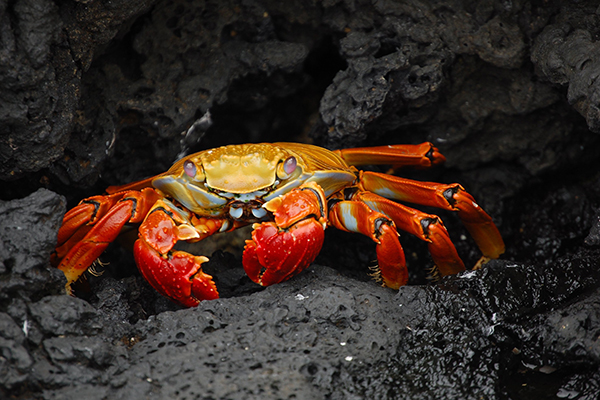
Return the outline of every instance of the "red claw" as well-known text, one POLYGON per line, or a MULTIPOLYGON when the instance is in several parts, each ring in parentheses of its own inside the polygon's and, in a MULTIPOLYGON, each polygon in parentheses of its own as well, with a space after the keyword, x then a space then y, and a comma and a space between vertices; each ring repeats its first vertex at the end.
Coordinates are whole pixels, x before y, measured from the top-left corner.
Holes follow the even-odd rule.
POLYGON ((258 225, 252 234, 252 240, 247 240, 243 257, 243 265, 248 276, 256 283, 267 286, 287 280, 302 271, 315 260, 322 246, 324 237, 323 226, 314 219, 306 219, 294 225, 287 230, 280 231, 274 222, 266 222, 258 225))
POLYGON ((181 228, 168 212, 163 209, 164 203, 161 202, 147 217, 139 230, 139 238, 134 245, 134 254, 138 268, 146 280, 161 294, 187 307, 197 306, 201 300, 211 300, 220 297, 211 276, 202 271, 202 264, 209 259, 203 256, 195 256, 186 252, 173 250, 174 246, 180 238, 181 228))
POLYGON ((325 197, 321 188, 314 184, 306 184, 285 195, 274 199, 265 205, 268 210, 273 212, 276 222, 265 222, 261 224, 255 224, 251 240, 247 240, 243 257, 243 263, 246 273, 254 282, 266 286, 284 281, 299 273, 312 263, 320 251, 324 240, 324 230, 326 218, 323 209, 325 202, 325 197))
POLYGON ((158 292, 187 307, 195 307, 203 300, 210 300, 219 298, 217 289, 210 275, 204 273, 201 269, 201 264, 209 260, 205 257, 192 255, 181 251, 176 251, 164 258, 143 240, 139 239, 135 242, 134 254, 138 268, 144 277, 158 292))

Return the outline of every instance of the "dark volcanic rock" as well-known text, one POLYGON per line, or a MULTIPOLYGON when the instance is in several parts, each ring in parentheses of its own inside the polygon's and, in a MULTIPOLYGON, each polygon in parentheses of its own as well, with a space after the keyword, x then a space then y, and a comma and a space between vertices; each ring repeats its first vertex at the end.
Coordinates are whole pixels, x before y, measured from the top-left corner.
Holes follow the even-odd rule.
POLYGON ((148 8, 150 1, 112 1, 106 7, 98 1, 70 2, 60 5, 50 0, 19 1, 10 6, 7 1, 0 2, 0 14, 2 29, 2 49, 0 55, 0 95, 2 99, 0 111, 0 178, 5 179, 14 179, 26 173, 36 172, 62 157, 77 120, 76 115, 80 98, 82 73, 88 68, 94 53, 112 39, 126 20, 148 8))
MULTIPOLYGON (((599 354, 595 335, 585 326, 597 326, 598 278, 597 252, 574 256, 545 269, 505 262, 491 262, 485 270, 464 273, 431 287, 404 287, 398 293, 369 282, 358 282, 316 265, 295 279, 247 297, 203 302, 198 308, 163 313, 128 327, 123 336, 111 336, 99 330, 108 314, 101 308, 96 310, 83 301, 63 296, 45 298, 29 307, 32 319, 48 337, 41 342, 47 358, 39 359, 28 379, 43 387, 46 398, 73 398, 81 393, 95 393, 92 398, 139 398, 158 392, 161 397, 247 398, 260 393, 267 398, 307 397, 322 398, 422 398, 443 397, 471 399, 510 396, 514 394, 576 392, 586 399, 596 391, 599 354), (556 379, 551 388, 534 386, 549 372, 556 379), (574 277, 552 284, 553 277, 570 270, 574 277), (577 294, 582 300, 575 304, 564 303, 577 294), (531 385, 520 389, 512 380, 531 385), (52 372, 49 362, 61 368, 52 372), (505 381, 507 386, 499 390, 498 383, 505 381)), ((31 365, 33 357, 23 347, 24 333, 6 316, 7 336, 11 338, 11 367, 9 377, 31 365)))
POLYGON ((600 49, 597 40, 597 35, 600 28, 597 17, 589 15, 585 7, 559 12, 553 24, 547 25, 533 43, 531 57, 541 76, 550 81, 568 87, 567 94, 567 100, 580 114, 584 116, 590 129, 595 132, 600 132, 600 88, 597 79, 597 74, 600 67, 599 61, 594 56, 600 49))
MULTIPOLYGON (((464 399, 596 398, 600 388, 600 188, 597 61, 599 29, 598 7, 594 2, 418 1, 291 1, 253 0, 83 1, 20 0, 0 3, 0 177, 3 181, 0 206, 0 398, 71 399, 191 398, 464 399), (263 290, 244 275, 238 252, 245 237, 226 236, 199 251, 212 258, 204 267, 214 277, 223 298, 184 310, 157 294, 138 274, 129 251, 109 246, 97 268, 104 276, 91 276, 75 288, 79 298, 63 296, 64 276, 48 264, 65 206, 64 195, 70 205, 107 187, 163 172, 179 155, 224 144, 263 141, 308 141, 333 148, 432 141, 447 158, 446 166, 430 171, 397 171, 412 179, 462 183, 497 222, 508 247, 505 255, 479 269, 435 282, 425 279, 432 264, 423 241, 402 235, 412 283, 396 292, 380 287, 367 276, 375 253, 372 241, 342 232, 328 232, 318 263, 290 281, 263 290)), ((461 257, 472 266, 480 254, 455 215, 439 212, 461 257)))
POLYGON ((0 202, 0 275, 8 278, 0 280, 0 302, 5 304, 19 295, 24 295, 28 298, 38 298, 49 290, 54 290, 58 282, 66 282, 62 274, 49 266, 49 258, 56 245, 56 232, 60 226, 65 209, 65 203, 64 198, 50 191, 44 189, 40 189, 24 199, 4 202, 0 202))

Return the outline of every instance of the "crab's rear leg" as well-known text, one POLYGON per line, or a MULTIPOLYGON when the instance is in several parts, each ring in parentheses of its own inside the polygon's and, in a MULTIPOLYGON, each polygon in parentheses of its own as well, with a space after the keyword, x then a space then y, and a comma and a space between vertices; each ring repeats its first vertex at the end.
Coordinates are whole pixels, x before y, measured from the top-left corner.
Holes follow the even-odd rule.
POLYGON ((333 199, 329 214, 329 224, 339 229, 362 234, 371 238, 377 244, 376 248, 379 274, 385 286, 395 289, 408 283, 408 271, 406 266, 404 253, 398 239, 398 234, 393 220, 381 213, 374 210, 361 200, 337 200, 333 199))
POLYGON ((399 200, 421 205, 430 206, 442 209, 456 211, 459 217, 477 244, 486 259, 494 259, 499 257, 505 250, 504 242, 496 226, 489 215, 478 205, 470 194, 466 192, 460 184, 445 184, 429 182, 420 182, 375 172, 366 171, 361 173, 360 180, 360 187, 366 191, 372 192, 389 199, 399 200))
POLYGON ((141 222, 150 208, 160 196, 152 189, 145 189, 141 191, 128 191, 106 196, 95 196, 84 200, 77 206, 68 212, 63 219, 63 223, 59 231, 57 246, 51 260, 54 265, 64 273, 67 279, 66 289, 67 293, 72 294, 71 284, 77 280, 92 264, 102 253, 111 242, 118 236, 125 224, 141 222))
POLYGON ((457 252, 455 247, 450 238, 447 231, 440 218, 434 215, 428 214, 385 198, 370 192, 357 192, 353 198, 362 201, 372 209, 382 213, 390 217, 394 222, 397 229, 411 234, 419 238, 427 243, 429 251, 438 271, 442 276, 455 274, 465 270, 464 264, 457 252))

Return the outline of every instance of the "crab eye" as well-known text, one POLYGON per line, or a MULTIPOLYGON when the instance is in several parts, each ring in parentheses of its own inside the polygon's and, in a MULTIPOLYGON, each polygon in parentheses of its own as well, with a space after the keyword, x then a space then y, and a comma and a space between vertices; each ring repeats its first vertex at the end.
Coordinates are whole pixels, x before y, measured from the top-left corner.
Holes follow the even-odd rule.
POLYGON ((277 174, 278 178, 283 179, 288 179, 292 173, 296 170, 297 166, 297 162, 295 157, 291 156, 277 166, 277 174))
POLYGON ((291 156, 290 157, 286 159, 284 163, 283 168, 286 173, 290 175, 294 172, 297 166, 297 162, 295 157, 291 156))
POLYGON ((187 176, 194 178, 196 175, 197 169, 194 163, 193 162, 188 160, 189 161, 185 161, 183 165, 183 168, 187 176))

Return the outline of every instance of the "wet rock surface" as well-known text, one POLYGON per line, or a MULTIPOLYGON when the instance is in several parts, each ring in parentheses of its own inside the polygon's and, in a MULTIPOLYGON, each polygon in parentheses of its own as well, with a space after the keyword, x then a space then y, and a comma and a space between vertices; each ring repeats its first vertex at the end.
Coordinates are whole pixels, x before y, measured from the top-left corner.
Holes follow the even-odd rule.
MULTIPOLYGON (((328 1, 309 3, 298 1, 71 1, 29 0, 0 3, 0 60, 0 253, 0 398, 30 399, 231 398, 423 399, 438 398, 491 399, 565 398, 594 400, 600 391, 600 185, 596 48, 600 15, 593 2, 464 2, 328 1), (429 181, 460 182, 495 219, 507 243, 507 253, 478 270, 432 282, 426 278, 432 265, 424 244, 403 234, 411 283, 397 292, 380 287, 367 276, 375 253, 371 240, 340 232, 327 232, 325 247, 314 265, 293 280, 262 290, 244 275, 235 242, 217 243, 200 251, 212 258, 205 269, 214 276, 223 298, 183 310, 154 292, 137 273, 130 252, 115 245, 108 249, 97 272, 76 289, 79 297, 63 296, 64 276, 48 264, 63 213, 85 196, 100 193, 108 185, 128 182, 165 171, 178 155, 224 144, 276 140, 310 141, 333 148, 431 140, 448 157, 446 165, 433 171, 400 171, 406 176, 429 181)), ((455 215, 439 212, 462 258, 472 266, 480 256, 455 215)))

